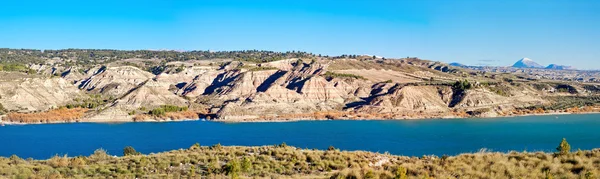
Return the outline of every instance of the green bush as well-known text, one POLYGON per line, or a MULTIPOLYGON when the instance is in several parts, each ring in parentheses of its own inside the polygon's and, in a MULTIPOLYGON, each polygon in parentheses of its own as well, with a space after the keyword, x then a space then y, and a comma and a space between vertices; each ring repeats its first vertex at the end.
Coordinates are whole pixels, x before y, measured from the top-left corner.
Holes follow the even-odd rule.
POLYGON ((258 67, 250 68, 249 71, 261 71, 274 70, 278 70, 278 68, 274 67, 265 67, 262 66, 258 67))
POLYGON ((156 116, 163 116, 168 112, 176 112, 187 111, 188 109, 188 107, 187 106, 179 107, 181 106, 167 105, 163 105, 158 108, 153 109, 149 111, 149 114, 156 116))
POLYGON ((395 179, 408 179, 407 173, 407 169, 401 166, 399 167, 398 167, 397 171, 396 169, 395 179))
POLYGON ((560 155, 564 155, 569 154, 570 150, 571 150, 570 146, 565 138, 563 138, 563 139, 559 145, 556 149, 559 153, 560 155))
POLYGON ((521 108, 517 108, 520 109, 526 109, 533 110, 539 108, 546 110, 563 110, 575 107, 579 107, 592 106, 600 105, 600 96, 596 95, 591 95, 593 96, 550 96, 546 97, 549 101, 553 101, 553 103, 549 104, 541 105, 537 105, 521 108))
POLYGON ((180 66, 175 69, 175 72, 177 73, 181 72, 185 69, 183 65, 180 66))
POLYGON ((248 157, 244 157, 241 164, 241 171, 245 173, 251 172, 250 171, 252 168, 252 163, 248 157))
POLYGON ((367 79, 361 76, 352 74, 336 73, 328 71, 326 73, 321 76, 325 76, 324 77, 329 79, 336 78, 343 78, 358 79, 365 80, 367 79))
POLYGON ((459 90, 467 90, 472 88, 473 87, 471 83, 466 80, 462 81, 457 81, 453 84, 453 88, 459 90))
POLYGON ((2 115, 8 112, 8 110, 4 108, 2 104, 0 104, 0 115, 2 115))
POLYGON ((1 64, 0 62, 0 71, 8 71, 25 72, 29 72, 30 69, 26 66, 24 64, 14 63, 6 63, 2 62, 1 64))
POLYGON ((148 113, 155 116, 161 116, 165 115, 166 112, 165 111, 163 108, 155 108, 157 109, 153 109, 148 113))
POLYGON ((226 174, 232 178, 239 178, 239 176, 241 169, 239 162, 238 163, 237 159, 235 159, 230 161, 224 166, 223 170, 226 174))
POLYGON ((97 108, 97 107, 105 105, 108 101, 112 101, 111 97, 106 98, 98 94, 96 95, 91 95, 87 98, 85 98, 80 100, 78 99, 74 101, 79 102, 79 103, 65 105, 66 108, 70 109, 79 107, 82 108, 86 108, 90 109, 97 108))
POLYGON ((141 153, 136 151, 133 147, 129 146, 128 146, 124 148, 123 151, 123 155, 125 156, 136 155, 140 155, 141 153))

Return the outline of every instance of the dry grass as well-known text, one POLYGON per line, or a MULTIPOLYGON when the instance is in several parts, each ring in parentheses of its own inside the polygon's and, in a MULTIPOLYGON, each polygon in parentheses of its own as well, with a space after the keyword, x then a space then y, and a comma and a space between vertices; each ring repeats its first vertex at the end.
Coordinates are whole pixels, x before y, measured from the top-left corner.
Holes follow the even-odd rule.
POLYGON ((55 156, 48 160, 24 160, 14 156, 7 158, 0 157, 0 178, 201 178, 302 178, 545 178, 550 176, 556 178, 593 178, 600 173, 600 149, 578 152, 560 156, 551 153, 531 152, 493 153, 484 151, 477 153, 438 157, 434 156, 410 157, 359 151, 350 152, 335 150, 313 150, 294 148, 283 144, 275 146, 249 147, 225 147, 218 145, 209 147, 196 145, 189 148, 148 155, 137 155, 122 157, 112 157, 100 149, 90 156, 70 158, 66 156, 55 156))
POLYGON ((60 122, 73 122, 78 120, 82 118, 88 109, 84 108, 74 108, 70 109, 64 108, 56 109, 44 112, 34 113, 10 113, 6 115, 6 120, 10 122, 29 123, 39 123, 60 122))

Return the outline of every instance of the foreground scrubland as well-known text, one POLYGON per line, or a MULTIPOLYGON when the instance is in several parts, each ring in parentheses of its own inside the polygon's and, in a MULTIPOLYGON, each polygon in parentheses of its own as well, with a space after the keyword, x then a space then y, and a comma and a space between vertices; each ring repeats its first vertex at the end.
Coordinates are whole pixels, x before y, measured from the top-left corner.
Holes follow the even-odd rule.
POLYGON ((600 149, 567 153, 563 144, 563 153, 522 152, 501 153, 481 151, 477 153, 463 154, 456 156, 432 156, 410 157, 359 151, 341 151, 332 147, 327 150, 302 149, 285 145, 253 147, 229 146, 214 145, 209 147, 196 144, 189 148, 154 154, 144 155, 140 154, 130 147, 124 149, 124 156, 118 157, 111 155, 100 149, 89 156, 55 156, 47 160, 22 159, 16 156, 0 159, 0 178, 596 178, 600 172, 600 149))

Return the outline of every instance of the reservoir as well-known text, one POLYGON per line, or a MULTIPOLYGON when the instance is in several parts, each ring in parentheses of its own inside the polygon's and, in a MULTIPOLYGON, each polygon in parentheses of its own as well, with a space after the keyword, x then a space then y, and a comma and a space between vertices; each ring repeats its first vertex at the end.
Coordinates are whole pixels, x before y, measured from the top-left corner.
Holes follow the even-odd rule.
POLYGON ((207 146, 219 143, 225 145, 255 146, 280 144, 284 142, 288 145, 304 148, 327 149, 330 145, 343 150, 360 150, 409 156, 436 155, 453 155, 470 152, 476 152, 484 148, 490 151, 504 152, 513 151, 538 151, 553 152, 563 138, 567 139, 573 150, 600 148, 600 114, 585 114, 583 115, 558 115, 481 119, 447 119, 401 120, 323 121, 233 123, 210 122, 206 121, 123 123, 118 124, 88 123, 29 125, 9 125, 0 127, 0 156, 8 157, 15 154, 22 158, 47 159, 57 154, 70 156, 89 155, 96 149, 102 148, 112 155, 122 155, 122 149, 126 146, 132 146, 138 151, 146 154, 191 147, 195 143, 207 146))

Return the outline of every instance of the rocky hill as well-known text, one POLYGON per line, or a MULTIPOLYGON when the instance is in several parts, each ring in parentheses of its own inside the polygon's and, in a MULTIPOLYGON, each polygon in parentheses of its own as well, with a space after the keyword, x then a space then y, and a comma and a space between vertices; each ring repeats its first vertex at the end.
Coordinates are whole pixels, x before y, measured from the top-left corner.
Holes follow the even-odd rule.
MULTIPOLYGON (((111 60, 101 60, 79 65, 77 57, 62 58, 41 56, 42 63, 24 63, 30 70, 1 72, 0 83, 0 102, 4 115, 2 119, 4 123, 16 123, 30 121, 59 122, 103 122, 192 119, 205 118, 210 120, 233 121, 295 120, 312 119, 402 119, 482 116, 517 115, 556 103, 552 99, 562 96, 594 96, 599 90, 584 84, 565 83, 558 81, 539 81, 507 74, 482 73, 442 63, 413 58, 391 59, 355 55, 334 57, 308 55, 301 58, 270 58, 266 55, 255 58, 235 59, 241 54, 233 54, 234 58, 170 60, 159 57, 111 60), (42 120, 37 113, 58 110, 76 110, 77 117, 54 121, 42 120), (18 114, 19 118, 10 118, 18 114)), ((242 55, 252 57, 254 53, 264 53, 250 50, 242 55)), ((559 112, 573 106, 567 106, 563 109, 551 109, 559 112)))

